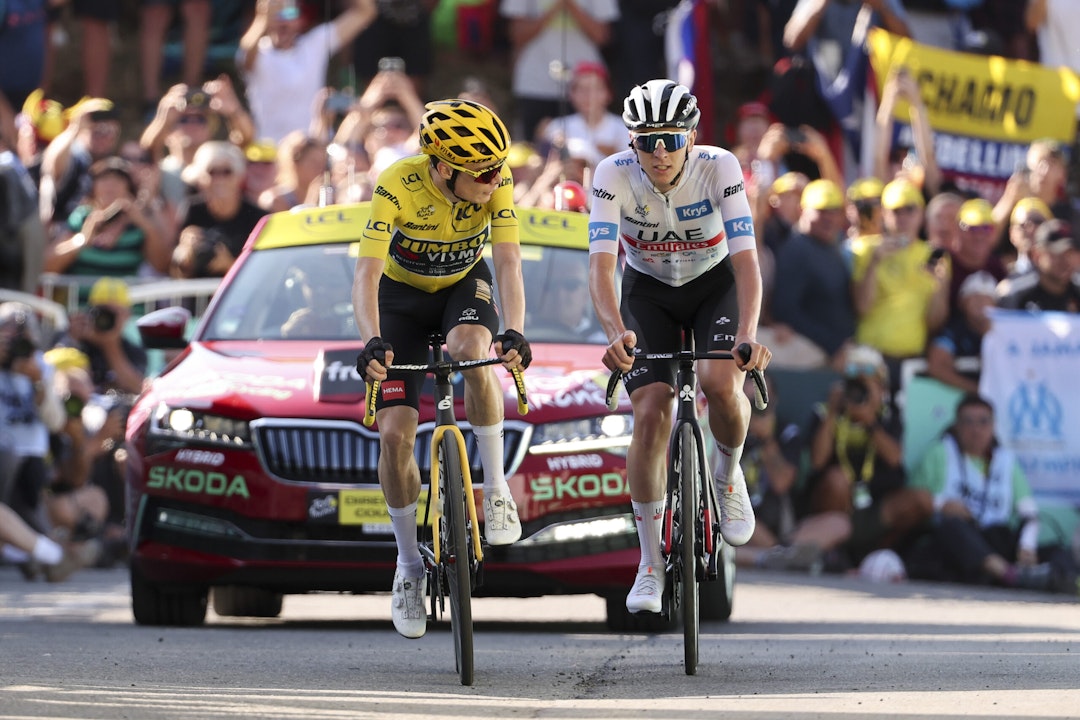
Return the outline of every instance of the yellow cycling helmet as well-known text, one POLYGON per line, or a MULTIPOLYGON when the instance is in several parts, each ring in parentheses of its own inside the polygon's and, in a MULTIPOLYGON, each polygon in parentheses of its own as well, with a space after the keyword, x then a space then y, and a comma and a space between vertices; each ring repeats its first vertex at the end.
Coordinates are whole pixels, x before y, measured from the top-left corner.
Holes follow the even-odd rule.
POLYGON ((478 103, 460 99, 427 102, 425 113, 420 122, 419 135, 422 152, 454 165, 506 159, 509 153, 510 137, 505 125, 490 109, 478 103))

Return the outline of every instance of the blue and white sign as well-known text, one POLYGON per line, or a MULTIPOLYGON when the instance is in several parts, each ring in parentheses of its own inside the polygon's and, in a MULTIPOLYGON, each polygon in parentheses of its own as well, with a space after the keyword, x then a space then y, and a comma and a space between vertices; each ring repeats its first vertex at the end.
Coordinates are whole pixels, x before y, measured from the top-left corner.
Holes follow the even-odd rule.
POLYGON ((1033 491, 1038 497, 1080 503, 1080 344, 1080 315, 1054 312, 1031 313, 1026 311, 993 310, 991 329, 984 338, 982 347, 983 367, 980 379, 980 392, 994 403, 997 440, 1016 452, 1033 491))

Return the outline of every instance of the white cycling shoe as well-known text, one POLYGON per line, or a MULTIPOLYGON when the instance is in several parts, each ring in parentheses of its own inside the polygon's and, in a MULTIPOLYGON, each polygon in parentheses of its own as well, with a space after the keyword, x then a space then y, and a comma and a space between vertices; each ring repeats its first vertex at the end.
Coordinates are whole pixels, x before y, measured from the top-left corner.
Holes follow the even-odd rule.
POLYGON ((660 613, 662 608, 662 598, 665 586, 665 576, 662 568, 651 566, 639 567, 635 581, 626 599, 627 610, 632 613, 660 613))
POLYGON ((399 634, 407 638, 414 639, 422 637, 426 632, 427 614, 425 606, 427 591, 427 578, 426 574, 419 577, 403 577, 398 569, 395 573, 392 591, 392 619, 395 628, 399 634))
POLYGON ((720 531, 725 542, 732 546, 741 546, 747 544, 754 532, 756 524, 754 510, 747 489, 743 469, 737 464, 731 482, 725 485, 720 477, 715 481, 720 507, 720 531))
POLYGON ((484 496, 483 503, 483 508, 485 523, 485 538, 490 545, 509 545, 520 539, 522 532, 515 501, 509 496, 484 496))

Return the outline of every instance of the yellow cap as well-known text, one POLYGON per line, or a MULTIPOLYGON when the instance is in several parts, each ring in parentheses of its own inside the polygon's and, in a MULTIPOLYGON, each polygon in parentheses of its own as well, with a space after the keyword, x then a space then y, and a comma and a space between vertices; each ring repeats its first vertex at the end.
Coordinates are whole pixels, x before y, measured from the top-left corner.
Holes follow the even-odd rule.
POLYGON ((38 139, 45 142, 51 141, 65 129, 67 125, 63 107, 59 102, 45 98, 43 90, 39 88, 33 91, 26 99, 22 108, 23 114, 29 119, 38 139))
POLYGON ((809 183, 803 191, 800 204, 803 209, 826 210, 842 209, 844 205, 844 196, 836 183, 825 179, 818 179, 809 183))
POLYGON ((921 208, 925 206, 925 200, 921 192, 915 184, 903 177, 889 182, 883 189, 881 196, 881 200, 883 208, 894 210, 904 207, 915 206, 921 208))
POLYGON ((770 192, 777 195, 789 192, 798 191, 803 178, 802 174, 795 172, 788 172, 775 179, 770 187, 770 192))
POLYGON ((88 356, 77 348, 69 347, 57 347, 44 352, 44 359, 53 367, 58 370, 63 371, 74 369, 90 370, 90 362, 88 356))
POLYGON ((992 207, 988 201, 981 198, 967 200, 962 204, 958 213, 958 220, 961 227, 974 227, 985 226, 994 224, 992 212, 992 207))
POLYGON ((127 283, 119 278, 106 276, 98 279, 91 288, 88 298, 88 302, 90 306, 103 305, 109 305, 127 307, 131 306, 127 283))
POLYGON ((870 200, 877 200, 881 198, 884 185, 881 180, 875 177, 866 177, 855 180, 849 187, 846 194, 849 201, 856 202, 870 200))
POLYGON ((247 161, 255 163, 262 162, 275 162, 277 157, 277 145, 272 139, 266 138, 262 138, 252 142, 245 147, 244 152, 247 161))
POLYGON ((529 143, 523 142, 515 142, 510 145, 506 163, 512 170, 527 165, 533 158, 538 156, 537 152, 529 143))
POLYGON ((1025 217, 1031 213, 1036 213, 1042 216, 1043 220, 1048 220, 1053 217, 1052 212, 1045 202, 1038 198, 1029 196, 1019 200, 1015 206, 1010 216, 1010 224, 1016 224, 1021 221, 1021 214, 1025 217))

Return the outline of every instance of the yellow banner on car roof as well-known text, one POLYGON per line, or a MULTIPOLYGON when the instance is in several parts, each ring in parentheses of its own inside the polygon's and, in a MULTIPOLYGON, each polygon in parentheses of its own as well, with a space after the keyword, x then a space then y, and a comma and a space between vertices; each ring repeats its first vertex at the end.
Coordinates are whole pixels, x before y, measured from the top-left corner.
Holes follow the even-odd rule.
MULTIPOLYGON (((930 125, 935 131, 1014 143, 1027 143, 1044 137, 1071 143, 1075 135, 1077 103, 1080 99, 1080 77, 1069 68, 1051 68, 1030 62, 938 49, 874 28, 868 38, 868 48, 879 92, 891 71, 904 66, 916 80, 929 114, 930 125)), ((906 124, 909 118, 907 102, 898 102, 895 117, 906 124)))

